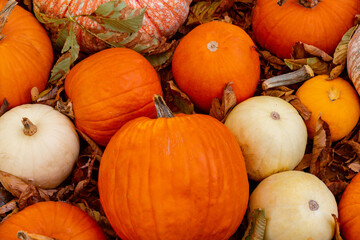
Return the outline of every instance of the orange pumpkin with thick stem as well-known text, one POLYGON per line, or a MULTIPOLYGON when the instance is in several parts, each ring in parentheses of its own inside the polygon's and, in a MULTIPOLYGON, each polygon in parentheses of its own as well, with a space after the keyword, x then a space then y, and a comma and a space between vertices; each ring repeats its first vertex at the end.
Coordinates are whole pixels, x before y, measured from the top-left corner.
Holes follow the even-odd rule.
POLYGON ((290 0, 286 1, 282 0, 257 0, 253 13, 252 26, 255 41, 262 47, 282 58, 290 58, 292 47, 298 40, 308 44, 313 45, 323 50, 329 54, 332 54, 343 35, 353 24, 355 14, 360 13, 360 5, 358 0, 290 0), (284 2, 280 7, 276 2, 284 2))
POLYGON ((316 124, 319 116, 329 125, 332 141, 337 141, 349 134, 356 125, 360 116, 360 107, 359 98, 355 90, 349 82, 341 78, 337 78, 332 80, 327 80, 329 76, 325 75, 320 75, 306 81, 297 91, 296 95, 303 104, 311 111, 311 118, 305 122, 307 127, 308 133, 310 138, 313 138, 316 130, 316 124))
POLYGON ((181 40, 175 51, 172 62, 172 69, 175 80, 180 89, 186 93, 197 107, 207 113, 210 109, 212 100, 215 98, 221 99, 224 87, 226 83, 233 82, 232 86, 236 95, 238 103, 252 96, 255 92, 260 76, 260 67, 259 56, 250 37, 239 27, 229 23, 213 21, 196 27, 181 40))
POLYGON ((139 118, 127 123, 116 133, 107 146, 101 160, 98 185, 101 202, 106 215, 112 226, 121 239, 135 240, 142 239, 152 240, 159 239, 206 240, 210 239, 214 240, 227 239, 233 234, 241 223, 247 207, 249 191, 249 185, 243 156, 239 146, 233 134, 222 124, 211 116, 198 114, 188 115, 182 114, 173 116, 160 97, 155 97, 159 119, 139 118))
POLYGON ((358 173, 351 181, 345 190, 342 196, 338 206, 339 210, 339 216, 341 231, 342 236, 347 240, 355 240, 359 239, 360 234, 360 230, 359 226, 360 222, 360 173, 358 173))
POLYGON ((66 93, 72 102, 75 116, 75 125, 97 143, 104 146, 106 145, 112 136, 120 127, 128 121, 141 116, 156 117, 156 111, 152 101, 153 94, 162 94, 161 85, 156 72, 149 62, 141 55, 133 50, 124 48, 113 48, 101 51, 85 59, 72 68, 65 81, 65 89, 66 93))
MULTIPOLYGON (((5 97, 9 103, 9 108, 31 102, 31 89, 36 86, 40 92, 45 88, 53 62, 53 52, 50 40, 46 32, 41 25, 31 13, 18 6, 14 5, 0 14, 0 19, 5 20, 0 25, 0 105, 5 97), (8 17, 7 22, 5 19, 8 17)), ((0 0, 0 12, 8 1, 6 0, 0 0)))
POLYGON ((20 230, 30 235, 38 235, 40 240, 40 237, 48 237, 45 239, 78 240, 106 240, 105 235, 99 225, 88 215, 78 207, 62 202, 55 202, 50 201, 46 202, 40 202, 30 206, 13 215, 4 221, 0 226, 0 239, 7 240, 18 240, 17 235, 20 230))

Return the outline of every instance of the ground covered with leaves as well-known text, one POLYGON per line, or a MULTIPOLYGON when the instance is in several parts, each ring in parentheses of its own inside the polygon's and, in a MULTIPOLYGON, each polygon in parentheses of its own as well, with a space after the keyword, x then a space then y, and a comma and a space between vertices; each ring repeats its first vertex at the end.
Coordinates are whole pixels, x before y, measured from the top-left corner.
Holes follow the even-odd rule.
MULTIPOLYGON (((98 146, 89 138, 79 131, 81 138, 81 152, 71 176, 56 189, 45 190, 26 183, 9 174, 0 171, 0 181, 2 185, 0 189, 0 219, 3 221, 10 216, 30 205, 40 201, 65 201, 78 206, 85 211, 99 223, 109 239, 119 239, 111 227, 101 207, 97 187, 97 179, 99 164, 104 149, 98 146)), ((240 26, 252 37, 251 18, 255 0, 235 0, 201 1, 197 0, 192 2, 190 12, 186 21, 173 38, 169 40, 165 60, 161 61, 156 67, 161 79, 165 100, 174 112, 193 113, 197 111, 187 96, 177 88, 171 70, 171 55, 181 38, 197 25, 214 20, 224 21, 240 26)), ((360 170, 360 141, 359 137, 360 123, 348 136, 337 142, 331 142, 329 128, 325 122, 319 119, 318 124, 318 130, 313 140, 308 141, 305 156, 296 169, 312 173, 321 179, 328 187, 339 201, 344 190, 351 180, 360 170)), ((264 90, 263 83, 265 79, 299 69, 304 65, 309 65, 316 74, 328 74, 332 77, 340 76, 346 80, 350 81, 344 68, 346 57, 344 59, 344 49, 340 50, 331 56, 312 46, 299 42, 293 47, 292 59, 279 59, 266 50, 256 46, 261 62, 261 79, 255 95, 268 95, 280 97, 289 102, 298 110, 303 118, 307 119, 311 114, 301 103, 294 94, 301 83, 273 88, 264 90)), ((41 103, 53 106, 61 112, 74 119, 71 102, 66 96, 64 90, 64 77, 63 77, 49 83, 48 89, 41 93, 37 92, 32 93, 34 102, 41 103)), ((214 117, 223 121, 234 106, 236 100, 230 84, 225 87, 223 100, 214 99, 210 113, 214 117)), ((231 239, 242 239, 248 224, 246 217, 236 233, 231 239)), ((30 0, 23 0, 18 3, 32 12, 32 4, 30 0)), ((88 56, 80 53, 77 63, 88 56)), ((7 109, 5 103, 0 110, 0 114, 4 113, 7 109)), ((251 191, 256 187, 257 182, 250 182, 251 191)), ((58 51, 55 55, 57 59, 61 58, 62 53, 58 51)))

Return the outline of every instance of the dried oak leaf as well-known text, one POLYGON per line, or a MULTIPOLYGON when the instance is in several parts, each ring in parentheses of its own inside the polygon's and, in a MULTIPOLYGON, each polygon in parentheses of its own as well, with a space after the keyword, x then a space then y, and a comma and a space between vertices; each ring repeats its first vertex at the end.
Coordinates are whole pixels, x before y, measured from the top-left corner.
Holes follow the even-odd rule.
POLYGON ((310 173, 311 173, 317 176, 321 179, 325 177, 324 175, 326 170, 326 166, 330 163, 332 159, 331 140, 330 130, 328 125, 325 121, 321 119, 320 115, 316 124, 316 130, 313 141, 312 156, 310 167, 310 173))
POLYGON ((18 201, 14 199, 9 202, 5 204, 0 207, 0 215, 3 215, 7 213, 15 210, 16 208, 17 210, 17 203, 18 201))
POLYGON ((294 90, 289 88, 285 86, 279 86, 281 87, 277 87, 270 89, 269 89, 263 92, 262 95, 266 96, 281 97, 288 96, 294 93, 294 90))
POLYGON ((281 98, 290 103, 299 113, 305 121, 309 120, 311 116, 312 113, 308 109, 305 105, 303 105, 296 95, 285 95, 281 97, 281 98))
POLYGON ((222 122, 224 122, 226 118, 232 109, 236 106, 237 100, 236 101, 236 96, 231 85, 234 84, 232 82, 225 84, 223 92, 223 94, 221 104, 219 99, 217 98, 213 98, 211 108, 209 112, 209 115, 217 119, 222 122))
POLYGON ((275 68, 275 69, 280 70, 281 70, 284 65, 285 67, 285 64, 283 60, 275 56, 268 51, 264 50, 262 51, 257 49, 257 50, 261 57, 275 68))
POLYGON ((356 153, 359 158, 360 156, 360 143, 353 140, 345 140, 340 143, 345 144, 351 146, 352 150, 356 153))
POLYGON ((302 171, 310 167, 310 163, 312 158, 312 154, 305 154, 301 161, 300 162, 295 168, 294 170, 297 170, 302 171))

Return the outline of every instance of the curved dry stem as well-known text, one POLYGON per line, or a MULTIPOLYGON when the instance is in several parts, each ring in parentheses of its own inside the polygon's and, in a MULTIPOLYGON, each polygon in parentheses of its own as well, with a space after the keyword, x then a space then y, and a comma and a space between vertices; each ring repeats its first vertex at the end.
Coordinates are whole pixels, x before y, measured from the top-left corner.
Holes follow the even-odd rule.
POLYGON ((268 79, 263 82, 262 85, 263 90, 267 90, 267 89, 276 87, 280 86, 284 86, 293 84, 308 80, 309 79, 313 77, 314 77, 314 73, 312 69, 309 65, 304 65, 303 67, 296 71, 277 76, 268 79))
MULTIPOLYGON (((321 0, 299 0, 299 4, 306 8, 312 8, 316 6, 321 0)), ((277 4, 280 6, 281 6, 288 0, 277 0, 277 4)))
POLYGON ((30 136, 34 135, 37 131, 37 129, 36 125, 33 124, 28 118, 24 117, 22 120, 22 123, 24 127, 23 131, 25 135, 30 136))
POLYGON ((157 117, 160 118, 171 118, 175 116, 166 104, 162 96, 155 94, 153 97, 153 101, 154 101, 157 113, 157 117))
POLYGON ((0 12, 0 42, 5 36, 1 33, 12 11, 17 4, 18 3, 14 0, 9 0, 5 5, 3 9, 0 12))

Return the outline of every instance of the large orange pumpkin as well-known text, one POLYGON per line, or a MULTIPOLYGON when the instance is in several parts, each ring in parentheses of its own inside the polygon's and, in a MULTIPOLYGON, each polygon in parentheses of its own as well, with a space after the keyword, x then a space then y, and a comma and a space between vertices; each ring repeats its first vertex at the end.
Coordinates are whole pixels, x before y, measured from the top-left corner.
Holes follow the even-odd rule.
MULTIPOLYGON (((31 96, 30 92, 33 87, 37 87, 41 91, 45 88, 53 62, 53 52, 50 40, 46 32, 33 15, 19 6, 15 6, 3 28, 0 27, 0 105, 5 97, 10 104, 9 107, 13 107, 22 104, 31 102, 31 96)), ((4 8, 8 0, 0 0, 0 10, 4 8)), ((5 16, 4 12, 1 17, 5 16)))
MULTIPOLYGON (((142 51, 150 50, 159 45, 164 38, 169 38, 175 34, 180 26, 185 21, 189 11, 189 6, 192 0, 125 0, 124 2, 130 7, 138 9, 146 7, 146 11, 144 17, 142 26, 135 38, 126 44, 127 47, 134 47, 134 44, 142 44, 142 51)), ((78 0, 33 0, 34 12, 45 14, 46 17, 54 19, 65 18, 68 14, 73 17, 79 15, 88 15, 92 13, 102 4, 109 2, 111 0, 94 0, 90 1, 78 0)), ((89 52, 93 52, 101 50, 108 46, 102 41, 82 29, 78 25, 74 25, 74 31, 82 51, 89 52)), ((100 33, 111 32, 87 16, 76 18, 76 21, 86 29, 96 34, 100 33)), ((54 25, 50 22, 45 24, 50 31, 53 40, 57 39, 59 32, 59 27, 54 25)), ((117 33, 115 43, 121 43, 124 39, 124 33, 121 32, 111 31, 117 33)), ((123 17, 121 14, 119 17, 123 17)))
POLYGON ((353 24, 354 15, 360 12, 360 5, 358 0, 320 0, 322 1, 314 0, 307 1, 301 0, 288 0, 281 6, 277 5, 277 0, 257 0, 253 13, 253 31, 255 40, 259 45, 275 54, 279 57, 284 58, 289 58, 292 51, 292 46, 298 41, 313 45, 323 50, 329 54, 332 54, 343 35, 353 24), (311 9, 310 4, 315 4, 311 9))
POLYGON ((33 234, 40 235, 44 237, 52 238, 62 240, 107 240, 101 228, 92 218, 79 208, 63 202, 54 202, 50 201, 48 202, 40 202, 30 206, 13 215, 4 221, 0 226, 0 239, 7 240, 18 240, 17 235, 18 231, 23 231, 29 234, 33 234))
POLYGON ((106 145, 112 136, 123 124, 132 119, 142 116, 155 117, 156 113, 152 100, 153 94, 162 94, 161 86, 156 72, 149 62, 141 55, 133 50, 124 48, 111 48, 99 52, 85 59, 72 68, 65 81, 65 92, 72 101, 75 117, 75 125, 100 145, 106 145))
POLYGON ((360 173, 358 173, 351 181, 345 190, 342 196, 338 206, 339 210, 339 216, 341 231, 342 236, 347 240, 355 240, 359 239, 360 234, 360 230, 359 226, 360 222, 360 173))
POLYGON ((327 80, 329 76, 325 75, 320 75, 306 81, 297 91, 296 94, 299 99, 311 112, 311 116, 309 120, 305 121, 310 139, 313 138, 316 131, 316 125, 319 115, 329 126, 332 140, 335 141, 339 140, 347 135, 356 125, 360 116, 360 105, 359 98, 355 90, 349 82, 341 78, 337 78, 333 80, 327 80))
POLYGON ((241 223, 247 207, 249 188, 244 159, 240 148, 230 130, 218 121, 210 116, 197 114, 189 115, 180 114, 173 117, 165 105, 156 98, 159 115, 159 119, 140 118, 133 120, 122 127, 111 140, 107 146, 101 161, 99 173, 99 187, 100 199, 106 215, 114 229, 121 239, 136 240, 140 239, 153 240, 163 239, 170 240, 178 239, 185 240, 210 240, 228 239, 236 230, 241 223))
POLYGON ((175 51, 172 63, 172 69, 175 80, 180 89, 185 92, 199 109, 208 112, 211 106, 212 99, 216 97, 221 99, 223 90, 226 83, 233 82, 233 88, 237 98, 238 103, 252 96, 256 89, 260 76, 260 68, 259 57, 253 42, 246 32, 239 27, 228 23, 213 21, 196 27, 182 39, 175 51))

